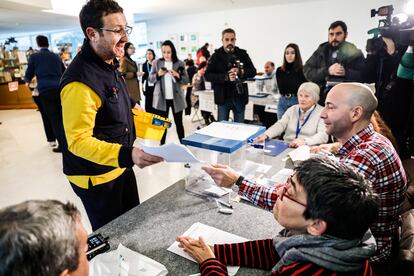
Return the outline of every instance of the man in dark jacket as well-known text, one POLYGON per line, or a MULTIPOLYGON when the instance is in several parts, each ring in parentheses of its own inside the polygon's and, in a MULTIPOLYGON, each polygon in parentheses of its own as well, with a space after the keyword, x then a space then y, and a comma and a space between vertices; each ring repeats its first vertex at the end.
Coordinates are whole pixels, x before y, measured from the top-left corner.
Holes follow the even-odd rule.
POLYGON ((206 80, 212 82, 214 93, 215 102, 218 106, 218 121, 228 120, 230 110, 233 111, 235 122, 244 122, 244 118, 245 106, 248 102, 248 95, 247 86, 242 83, 243 79, 255 77, 256 73, 256 69, 246 51, 235 46, 236 36, 234 29, 229 28, 222 31, 222 38, 223 46, 216 50, 209 60, 207 70, 205 76, 206 80))
MULTIPOLYGON (((40 51, 31 55, 29 59, 28 66, 25 75, 25 81, 28 85, 35 76, 37 79, 37 88, 39 92, 39 110, 46 121, 44 121, 44 125, 48 140, 48 141, 52 147, 56 144, 55 139, 59 139, 60 111, 59 81, 65 69, 64 65, 58 55, 48 50, 49 42, 47 37, 42 35, 37 35, 36 41, 40 51)), ((59 141, 59 146, 53 149, 54 152, 59 152, 61 151, 60 147, 61 141, 59 141)))
POLYGON ((335 21, 330 26, 328 30, 328 42, 322 43, 318 48, 306 62, 303 69, 305 77, 310 81, 317 83, 325 93, 321 93, 319 104, 324 105, 326 94, 332 86, 330 85, 327 86, 327 81, 339 82, 350 81, 362 82, 362 71, 364 67, 364 57, 362 52, 353 44, 346 41, 347 33, 347 25, 342 21, 335 21))

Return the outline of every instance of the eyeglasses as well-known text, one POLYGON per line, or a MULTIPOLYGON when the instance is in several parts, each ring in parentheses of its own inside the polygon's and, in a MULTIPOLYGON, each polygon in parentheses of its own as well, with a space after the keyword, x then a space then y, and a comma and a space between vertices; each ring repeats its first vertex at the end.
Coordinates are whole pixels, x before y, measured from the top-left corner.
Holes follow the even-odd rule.
POLYGON ((300 202, 287 195, 287 192, 290 184, 292 181, 292 177, 294 176, 289 176, 289 177, 285 185, 281 187, 280 201, 281 200, 282 202, 284 197, 285 197, 294 202, 306 208, 307 206, 307 205, 300 202))
POLYGON ((132 27, 128 26, 126 26, 125 29, 120 28, 122 29, 114 28, 115 29, 100 28, 100 30, 112 32, 117 34, 123 37, 124 36, 131 34, 132 30, 132 27))

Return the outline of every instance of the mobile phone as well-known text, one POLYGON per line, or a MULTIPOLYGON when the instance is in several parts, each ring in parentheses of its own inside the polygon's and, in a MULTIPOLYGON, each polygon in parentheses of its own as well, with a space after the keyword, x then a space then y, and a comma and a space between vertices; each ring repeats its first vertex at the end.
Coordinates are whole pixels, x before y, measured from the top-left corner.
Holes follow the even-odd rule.
POLYGON ((104 237, 100 234, 99 233, 89 237, 87 242, 88 244, 88 250, 86 254, 87 255, 87 259, 90 260, 97 255, 105 252, 109 250, 110 246, 108 241, 108 237, 104 237))
POLYGON ((165 67, 161 67, 160 69, 164 71, 168 71, 169 70, 165 67))

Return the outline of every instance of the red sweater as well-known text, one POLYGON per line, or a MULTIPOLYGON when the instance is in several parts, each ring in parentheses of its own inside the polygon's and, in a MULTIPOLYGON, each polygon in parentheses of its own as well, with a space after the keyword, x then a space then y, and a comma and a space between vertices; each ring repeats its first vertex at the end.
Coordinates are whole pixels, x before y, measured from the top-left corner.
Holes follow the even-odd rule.
MULTIPOLYGON (((270 271, 280 259, 273 245, 272 239, 266 239, 233 244, 214 245, 214 251, 216 258, 208 259, 200 264, 200 271, 202 276, 214 275, 221 276, 228 275, 226 266, 228 265, 262 269, 270 271)), ((282 267, 271 274, 272 276, 279 275, 349 275, 373 276, 372 270, 367 259, 361 270, 349 273, 345 273, 335 272, 324 268, 316 264, 307 262, 297 262, 290 265, 282 267)))

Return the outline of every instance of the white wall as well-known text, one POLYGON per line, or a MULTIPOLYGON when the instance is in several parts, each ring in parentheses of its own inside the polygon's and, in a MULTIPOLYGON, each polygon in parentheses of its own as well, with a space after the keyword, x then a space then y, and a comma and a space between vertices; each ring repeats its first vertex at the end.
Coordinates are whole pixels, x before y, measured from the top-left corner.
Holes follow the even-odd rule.
POLYGON ((284 48, 288 43, 293 42, 299 45, 304 63, 308 59, 319 44, 327 40, 328 27, 334 20, 344 20, 348 26, 348 40, 365 52, 366 39, 368 38, 367 31, 377 26, 379 17, 370 18, 370 9, 386 5, 393 4, 396 9, 394 14, 400 12, 402 4, 406 0, 320 0, 315 1, 236 10, 189 15, 156 19, 147 21, 148 35, 148 41, 153 43, 155 49, 156 42, 168 39, 170 34, 190 33, 194 32, 199 34, 199 42, 200 46, 206 42, 213 43, 215 49, 221 46, 221 31, 225 28, 230 27, 235 29, 237 36, 237 45, 247 50, 257 69, 262 71, 265 61, 272 60, 279 66, 282 61, 284 48))

